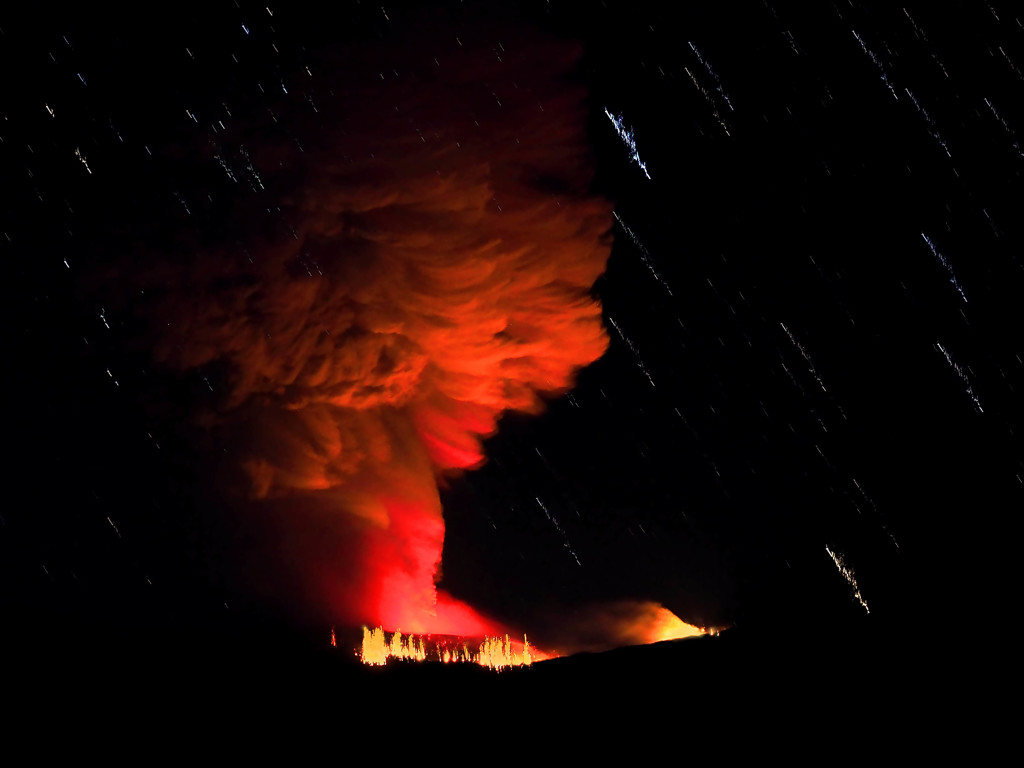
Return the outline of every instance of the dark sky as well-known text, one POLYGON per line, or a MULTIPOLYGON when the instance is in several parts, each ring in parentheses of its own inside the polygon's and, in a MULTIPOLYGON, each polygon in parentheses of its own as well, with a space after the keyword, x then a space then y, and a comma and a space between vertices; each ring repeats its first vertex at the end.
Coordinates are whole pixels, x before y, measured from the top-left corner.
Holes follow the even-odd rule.
POLYGON ((616 605, 654 600, 695 625, 780 627, 845 622, 903 629, 990 616, 1008 556, 1007 521, 1022 508, 1020 295, 1024 28, 1009 4, 828 4, 801 10, 759 2, 714 3, 668 12, 658 2, 423 4, 262 5, 180 3, 112 18, 89 12, 0 19, 7 92, 0 107, 7 411, 7 499, 0 512, 0 573, 8 616, 111 633, 138 626, 205 631, 256 616, 313 631, 356 618, 379 583, 369 560, 403 556, 443 506, 444 547, 439 586, 501 624, 560 642, 572 624, 616 605), (435 511, 409 517, 401 546, 379 532, 399 525, 407 503, 435 511))

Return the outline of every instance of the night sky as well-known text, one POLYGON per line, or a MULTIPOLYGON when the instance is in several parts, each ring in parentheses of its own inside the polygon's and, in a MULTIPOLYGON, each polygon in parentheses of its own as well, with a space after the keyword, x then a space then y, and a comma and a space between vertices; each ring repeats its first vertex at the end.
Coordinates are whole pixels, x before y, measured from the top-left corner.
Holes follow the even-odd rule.
POLYGON ((386 559, 422 579, 434 562, 414 560, 444 537, 438 587, 500 626, 560 647, 613 644, 613 623, 657 602, 696 626, 752 626, 780 632, 823 624, 926 634, 995 618, 1013 550, 1007 527, 1024 506, 1020 394, 1023 385, 1021 171, 1024 166, 1024 20, 1010 3, 772 5, 766 2, 692 4, 668 12, 657 2, 359 3, 264 5, 220 0, 107 15, 85 10, 34 17, 0 13, 5 89, 0 105, 7 488, 0 510, 0 610, 15 633, 105 636, 161 631, 202 641, 250 624, 282 626, 324 641, 331 628, 407 615, 388 606, 386 559))

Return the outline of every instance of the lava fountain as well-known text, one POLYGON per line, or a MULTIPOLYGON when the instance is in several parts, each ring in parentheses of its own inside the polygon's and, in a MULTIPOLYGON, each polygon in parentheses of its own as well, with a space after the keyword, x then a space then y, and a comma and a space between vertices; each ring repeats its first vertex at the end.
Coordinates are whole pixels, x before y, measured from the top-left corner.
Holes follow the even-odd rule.
POLYGON ((391 659, 423 662, 427 660, 446 663, 472 663, 499 671, 510 667, 529 666, 534 662, 551 658, 550 654, 540 651, 531 645, 525 635, 522 642, 511 639, 507 634, 503 637, 485 637, 475 642, 462 638, 443 636, 403 637, 400 631, 393 632, 389 639, 382 627, 371 629, 364 627, 362 643, 358 655, 362 663, 372 666, 383 666, 391 659))
POLYGON ((575 616, 566 630, 572 639, 565 651, 542 651, 531 645, 525 635, 521 643, 507 634, 503 637, 468 638, 444 636, 403 636, 400 630, 387 634, 382 627, 371 629, 363 626, 361 646, 356 653, 362 663, 371 666, 384 666, 390 660, 455 663, 473 663, 499 671, 510 667, 529 666, 534 663, 580 651, 599 651, 627 645, 641 645, 717 633, 715 629, 702 628, 687 624, 662 606, 651 602, 624 601, 606 604, 575 616), (588 634, 591 638, 589 643, 584 639, 588 634))

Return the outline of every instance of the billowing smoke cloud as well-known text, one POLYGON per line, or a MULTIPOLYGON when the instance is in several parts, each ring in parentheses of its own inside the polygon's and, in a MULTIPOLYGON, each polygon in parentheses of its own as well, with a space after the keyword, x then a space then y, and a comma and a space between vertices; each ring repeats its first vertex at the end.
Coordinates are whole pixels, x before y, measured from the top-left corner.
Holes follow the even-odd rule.
POLYGON ((225 245, 179 262, 169 256, 146 273, 158 335, 153 354, 158 365, 177 372, 213 371, 229 391, 205 425, 225 445, 245 495, 290 512, 291 525, 319 527, 280 549, 303 574, 303 589, 316 588, 336 616, 416 632, 475 632, 489 627, 468 608, 434 590, 444 534, 437 478, 482 463, 481 442, 507 410, 539 412, 545 396, 570 388, 575 372, 604 353, 607 341, 591 288, 608 260, 611 206, 590 194, 583 91, 569 79, 579 53, 563 43, 542 42, 506 32, 477 44, 451 36, 435 50, 397 44, 347 51, 323 67, 315 112, 279 118, 302 140, 253 142, 217 156, 240 180, 257 174, 265 189, 230 219, 225 245), (330 564, 332 551, 345 563, 330 564))

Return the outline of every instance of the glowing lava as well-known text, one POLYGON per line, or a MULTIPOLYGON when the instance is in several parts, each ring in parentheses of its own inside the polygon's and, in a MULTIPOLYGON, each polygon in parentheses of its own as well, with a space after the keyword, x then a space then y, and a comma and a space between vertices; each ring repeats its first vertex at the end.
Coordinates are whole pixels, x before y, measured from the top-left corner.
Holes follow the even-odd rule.
POLYGON ((525 635, 522 642, 510 639, 509 635, 484 637, 478 642, 472 642, 467 638, 447 635, 403 636, 401 631, 386 633, 381 625, 375 629, 363 628, 362 648, 357 654, 362 662, 367 665, 384 666, 389 659, 473 663, 496 670, 520 666, 582 651, 595 652, 628 645, 643 645, 710 634, 717 635, 717 630, 690 625, 662 606, 652 602, 637 603, 624 602, 607 604, 591 611, 586 618, 576 617, 566 629, 569 636, 578 631, 582 633, 576 640, 570 640, 564 651, 544 652, 531 645, 525 635), (469 645, 476 645, 477 651, 471 651, 469 645))
POLYGON ((646 629, 646 637, 645 644, 696 636, 709 633, 707 630, 685 623, 674 614, 666 609, 661 608, 656 614, 654 619, 646 629))
POLYGON ((469 651, 469 641, 448 637, 403 637, 400 631, 393 632, 389 640, 382 626, 372 630, 364 626, 360 660, 366 665, 383 666, 390 659, 425 661, 429 660, 447 663, 473 663, 496 670, 517 666, 527 666, 537 661, 553 658, 549 654, 539 651, 524 637, 522 643, 508 637, 486 637, 479 643, 477 652, 469 651))

